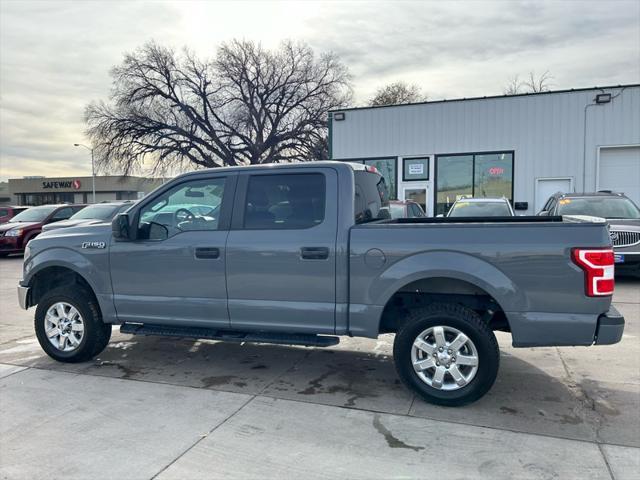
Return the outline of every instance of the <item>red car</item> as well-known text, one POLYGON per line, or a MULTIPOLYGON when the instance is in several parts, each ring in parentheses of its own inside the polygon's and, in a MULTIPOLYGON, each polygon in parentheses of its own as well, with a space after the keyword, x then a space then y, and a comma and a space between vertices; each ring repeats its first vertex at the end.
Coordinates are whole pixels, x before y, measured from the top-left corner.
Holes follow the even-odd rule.
POLYGON ((28 208, 28 207, 1 206, 0 206, 0 225, 8 222, 15 216, 28 208))
POLYGON ((86 206, 84 205, 64 205, 47 205, 28 208, 11 219, 10 222, 0 225, 0 257, 4 257, 12 253, 21 253, 29 241, 41 232, 43 225, 67 219, 86 206))

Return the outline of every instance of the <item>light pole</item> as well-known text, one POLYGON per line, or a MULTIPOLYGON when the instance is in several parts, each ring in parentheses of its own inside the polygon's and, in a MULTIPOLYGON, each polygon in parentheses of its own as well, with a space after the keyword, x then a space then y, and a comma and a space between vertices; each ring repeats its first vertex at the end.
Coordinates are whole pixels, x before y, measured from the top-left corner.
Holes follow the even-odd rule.
POLYGON ((87 146, 83 144, 75 143, 74 144, 75 147, 83 147, 87 149, 91 152, 92 172, 92 203, 96 203, 95 181, 95 170, 94 153, 94 149, 87 146))

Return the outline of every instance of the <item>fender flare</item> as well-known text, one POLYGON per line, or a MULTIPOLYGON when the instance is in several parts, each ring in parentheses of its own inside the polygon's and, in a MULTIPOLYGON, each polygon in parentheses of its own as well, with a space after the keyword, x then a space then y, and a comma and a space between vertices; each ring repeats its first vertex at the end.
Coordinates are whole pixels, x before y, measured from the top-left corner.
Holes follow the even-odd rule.
POLYGON ((65 268, 72 271, 84 279, 96 295, 105 291, 100 285, 97 285, 94 278, 92 278, 91 272, 95 270, 95 266, 84 256, 70 248, 62 247, 55 247, 41 251, 33 257, 29 258, 25 265, 23 281, 23 285, 27 286, 31 286, 33 280, 36 275, 47 268, 52 267, 58 267, 65 268))
POLYGON ((417 280, 433 278, 446 278, 464 281, 485 291, 492 296, 504 312, 526 309, 528 302, 525 292, 518 288, 516 284, 494 265, 473 255, 454 251, 438 250, 412 255, 396 262, 379 275, 378 279, 371 284, 368 295, 374 305, 386 306, 395 293, 405 286, 417 280))

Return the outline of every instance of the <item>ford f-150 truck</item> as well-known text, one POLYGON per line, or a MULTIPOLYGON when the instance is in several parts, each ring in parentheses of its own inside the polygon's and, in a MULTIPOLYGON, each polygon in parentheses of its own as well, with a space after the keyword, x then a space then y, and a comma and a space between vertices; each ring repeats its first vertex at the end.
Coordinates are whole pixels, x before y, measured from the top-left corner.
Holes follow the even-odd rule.
POLYGON ((611 344, 621 340, 625 319, 610 305, 614 286, 614 258, 606 223, 600 219, 561 217, 423 218, 389 219, 387 189, 382 175, 369 166, 335 162, 212 169, 184 174, 157 189, 106 225, 82 226, 46 232, 30 242, 25 252, 23 277, 17 290, 22 308, 35 307, 35 332, 44 351, 59 362, 89 361, 107 346, 114 323, 124 333, 317 346, 334 346, 342 335, 376 338, 381 333, 395 332, 394 359, 401 381, 429 402, 445 405, 461 405, 478 399, 490 389, 497 375, 500 356, 494 330, 510 331, 515 347, 611 344))

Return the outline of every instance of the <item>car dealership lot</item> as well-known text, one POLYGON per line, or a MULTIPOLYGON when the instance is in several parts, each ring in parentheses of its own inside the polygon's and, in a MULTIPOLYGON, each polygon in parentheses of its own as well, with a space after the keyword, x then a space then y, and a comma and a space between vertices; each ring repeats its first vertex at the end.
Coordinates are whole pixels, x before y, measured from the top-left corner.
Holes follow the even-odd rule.
POLYGON ((637 478, 640 460, 640 280, 619 280, 614 302, 627 320, 624 338, 618 345, 596 347, 512 349, 508 334, 499 334, 503 363, 495 387, 474 405, 455 409, 432 406, 417 399, 398 382, 390 355, 393 336, 383 336, 378 340, 344 339, 340 345, 329 349, 227 343, 147 337, 133 337, 115 332, 108 348, 95 361, 75 365, 55 363, 42 352, 33 333, 33 308, 26 313, 17 306, 15 287, 21 273, 21 257, 0 259, 0 443, 0 478, 253 478, 298 477, 321 478, 422 478, 436 472, 451 478, 637 478))

